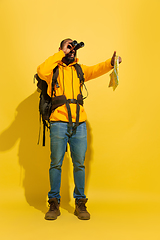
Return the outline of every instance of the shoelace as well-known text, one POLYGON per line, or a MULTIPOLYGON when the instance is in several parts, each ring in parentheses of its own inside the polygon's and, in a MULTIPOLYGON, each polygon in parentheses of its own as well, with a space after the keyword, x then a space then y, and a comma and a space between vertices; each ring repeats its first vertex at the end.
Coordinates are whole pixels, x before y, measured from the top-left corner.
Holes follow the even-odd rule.
POLYGON ((53 201, 49 206, 50 207, 50 211, 53 211, 58 209, 58 205, 57 207, 56 205, 53 201))
POLYGON ((86 211, 86 208, 85 203, 81 202, 78 204, 78 205, 81 211, 86 211))

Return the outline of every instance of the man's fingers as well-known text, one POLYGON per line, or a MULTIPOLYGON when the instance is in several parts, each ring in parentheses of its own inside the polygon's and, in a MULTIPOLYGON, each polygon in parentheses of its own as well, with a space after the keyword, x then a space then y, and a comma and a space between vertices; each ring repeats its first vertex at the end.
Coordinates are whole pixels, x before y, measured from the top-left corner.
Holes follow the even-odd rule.
POLYGON ((123 62, 122 61, 122 58, 119 56, 119 63, 123 62))
POLYGON ((111 61, 111 65, 114 66, 114 60, 116 55, 116 51, 114 51, 111 61))
POLYGON ((114 51, 113 56, 114 58, 116 55, 116 51, 114 51))
MULTIPOLYGON (((111 61, 111 65, 114 66, 114 63, 116 55, 116 51, 114 51, 111 61)), ((120 55, 118 61, 119 59, 119 63, 123 62, 122 61, 122 57, 121 59, 120 55)))

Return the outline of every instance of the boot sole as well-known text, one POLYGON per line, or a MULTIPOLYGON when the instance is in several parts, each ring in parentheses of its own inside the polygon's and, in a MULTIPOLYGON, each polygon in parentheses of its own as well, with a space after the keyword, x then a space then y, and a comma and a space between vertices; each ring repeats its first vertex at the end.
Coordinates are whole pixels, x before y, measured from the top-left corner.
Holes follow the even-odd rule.
POLYGON ((62 215, 61 214, 60 212, 59 215, 58 213, 56 218, 50 217, 45 217, 47 216, 44 217, 46 221, 47 220, 56 220, 58 216, 62 215))
POLYGON ((89 217, 81 217, 78 215, 76 210, 75 209, 74 215, 75 215, 79 218, 77 219, 84 220, 89 220, 90 219, 90 215, 89 217))

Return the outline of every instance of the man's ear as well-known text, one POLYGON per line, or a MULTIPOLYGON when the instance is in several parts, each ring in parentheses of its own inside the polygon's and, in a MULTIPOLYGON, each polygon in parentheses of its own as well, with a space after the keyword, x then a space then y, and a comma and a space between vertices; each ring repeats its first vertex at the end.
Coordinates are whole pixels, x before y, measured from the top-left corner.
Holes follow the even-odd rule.
POLYGON ((59 48, 59 52, 61 50, 60 46, 59 48))

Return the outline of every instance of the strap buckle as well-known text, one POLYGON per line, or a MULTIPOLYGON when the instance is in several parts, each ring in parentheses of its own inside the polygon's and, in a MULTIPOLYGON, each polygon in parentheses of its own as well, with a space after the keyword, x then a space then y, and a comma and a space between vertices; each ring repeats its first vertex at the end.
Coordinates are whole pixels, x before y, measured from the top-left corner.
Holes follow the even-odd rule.
POLYGON ((67 101, 69 104, 72 103, 76 104, 77 102, 77 100, 75 99, 68 99, 67 101))

